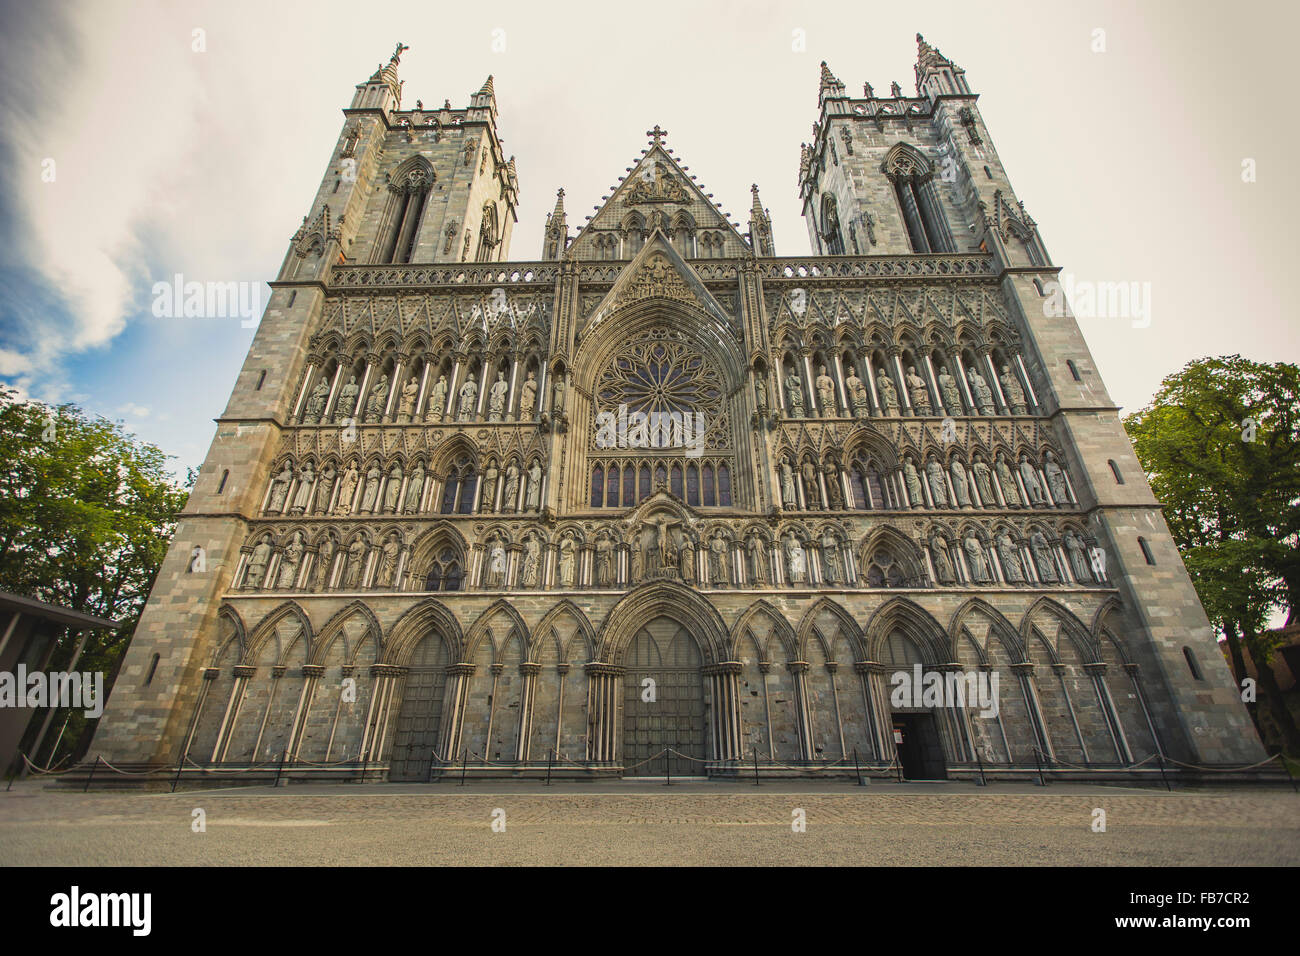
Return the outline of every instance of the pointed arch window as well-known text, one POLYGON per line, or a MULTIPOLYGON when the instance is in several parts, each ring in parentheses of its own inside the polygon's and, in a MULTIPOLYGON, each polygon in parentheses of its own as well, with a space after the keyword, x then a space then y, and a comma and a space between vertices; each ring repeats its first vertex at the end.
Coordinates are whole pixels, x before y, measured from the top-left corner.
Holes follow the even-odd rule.
POLYGON ((725 463, 718 466, 717 480, 718 478, 718 504, 722 507, 731 507, 732 501, 731 478, 729 468, 725 463))
POLYGON ((461 589, 462 574, 461 565, 458 553, 453 549, 448 547, 440 550, 436 558, 431 564, 425 579, 424 591, 457 591, 461 589))
POLYGON ((835 196, 829 193, 823 197, 821 212, 821 228, 822 238, 828 254, 835 255, 845 255, 845 250, 835 196))
POLYGON ((944 214, 934 181, 932 165, 918 150, 900 143, 887 156, 884 170, 894 189, 914 253, 955 252, 955 244, 944 214))
POLYGON ((411 261, 416 246, 420 224, 423 218, 432 186, 436 179, 436 172, 424 157, 413 157, 395 169, 389 180, 390 197, 385 238, 380 248, 379 263, 406 263, 411 261))
POLYGON ((476 255, 476 261, 481 262, 493 261, 496 257, 494 250, 501 244, 497 208, 496 203, 488 202, 483 207, 479 235, 479 243, 476 255))

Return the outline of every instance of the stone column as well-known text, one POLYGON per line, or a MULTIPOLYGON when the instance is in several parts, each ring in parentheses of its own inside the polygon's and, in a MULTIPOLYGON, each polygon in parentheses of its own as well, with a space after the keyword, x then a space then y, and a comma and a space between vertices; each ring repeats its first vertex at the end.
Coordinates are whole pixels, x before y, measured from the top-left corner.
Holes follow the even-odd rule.
POLYGON ((521 688, 519 722, 515 760, 521 762, 529 760, 529 742, 532 736, 534 704, 535 700, 537 677, 541 670, 541 664, 533 662, 523 662, 518 665, 521 678, 521 688))
POLYGON ((608 763, 617 759, 617 712, 622 690, 623 667, 603 662, 592 661, 584 666, 589 678, 588 689, 588 734, 586 759, 591 762, 608 763))
POLYGON ((473 663, 459 662, 448 666, 446 670, 447 680, 444 696, 444 713, 442 719, 442 725, 444 732, 440 734, 439 748, 442 752, 440 757, 449 763, 455 761, 460 754, 460 745, 469 686, 475 667, 473 663))
POLYGON ((1054 753, 1034 681, 1034 665, 1028 661, 1010 665, 1020 683, 1029 717, 1037 740, 1045 757, 1039 759, 1055 760, 1054 753))
POLYGON ((289 762, 297 759, 303 736, 318 683, 325 670, 324 665, 303 665, 302 670, 304 685, 295 714, 287 747, 289 762))
POLYGON ((1100 707, 1105 718, 1118 761, 1123 764, 1131 764, 1134 760, 1112 699, 1105 681, 1107 665, 1101 662, 1093 662, 1082 665, 1093 681, 1100 707))
POLYGON ((742 758, 742 731, 739 702, 738 676, 743 668, 739 661, 729 661, 707 666, 702 670, 709 679, 713 706, 712 734, 713 750, 713 759, 721 761, 734 761, 742 758))

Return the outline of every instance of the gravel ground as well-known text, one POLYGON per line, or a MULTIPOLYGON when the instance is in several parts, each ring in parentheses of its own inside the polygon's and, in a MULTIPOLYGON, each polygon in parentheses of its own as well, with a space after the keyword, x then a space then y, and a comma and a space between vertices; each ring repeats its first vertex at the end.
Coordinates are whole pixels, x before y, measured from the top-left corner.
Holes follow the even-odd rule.
POLYGON ((772 782, 759 787, 711 782, 569 784, 373 785, 310 785, 168 792, 65 792, 28 780, 0 794, 0 865, 581 865, 1262 865, 1300 865, 1300 797, 1289 790, 1174 791, 1078 785, 926 785, 875 783, 865 789, 839 783, 772 782), (1092 832, 1095 808, 1106 811, 1106 833, 1092 832), (192 831, 196 808, 204 811, 207 832, 192 831), (796 810, 802 810, 807 829, 795 833, 796 810), (492 828, 499 811, 504 812, 504 832, 492 828))

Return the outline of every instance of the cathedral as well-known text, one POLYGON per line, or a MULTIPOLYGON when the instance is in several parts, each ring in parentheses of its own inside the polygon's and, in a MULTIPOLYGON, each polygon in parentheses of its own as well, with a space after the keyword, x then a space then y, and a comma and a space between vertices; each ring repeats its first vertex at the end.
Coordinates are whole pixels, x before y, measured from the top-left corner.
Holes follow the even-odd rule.
POLYGON ((1185 568, 1072 313, 1050 309, 1059 269, 1008 179, 962 69, 919 36, 914 91, 851 93, 823 62, 809 140, 791 162, 813 253, 783 258, 756 185, 745 226, 722 210, 658 126, 585 224, 571 223, 559 188, 536 262, 509 258, 520 187, 515 158, 503 152, 492 77, 460 107, 402 107, 401 46, 355 92, 313 203, 290 242, 269 301, 126 656, 90 752, 120 767, 181 764, 193 774, 280 764, 297 778, 426 781, 454 772, 491 776, 780 775, 884 772, 918 780, 1036 773, 1143 775, 1167 760, 1222 769, 1264 756, 1185 568), (924 674, 941 693, 900 693, 924 674), (993 688, 993 702, 951 691, 993 688))

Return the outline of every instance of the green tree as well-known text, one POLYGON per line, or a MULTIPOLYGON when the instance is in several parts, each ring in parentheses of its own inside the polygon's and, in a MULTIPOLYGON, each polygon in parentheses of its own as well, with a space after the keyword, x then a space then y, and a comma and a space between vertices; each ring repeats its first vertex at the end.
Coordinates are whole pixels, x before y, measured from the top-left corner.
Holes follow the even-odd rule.
MULTIPOLYGON (((111 675, 133 633, 195 475, 190 471, 183 486, 167 474, 166 457, 157 447, 141 442, 114 423, 88 414, 71 404, 54 407, 19 399, 15 390, 0 385, 0 588, 79 612, 123 622, 118 630, 90 634, 76 669, 99 670, 111 675)), ((57 670, 69 663, 79 636, 63 635, 49 665, 57 670)), ((64 750, 76 743, 86 730, 81 710, 72 712, 64 736, 64 750)), ((62 722, 56 717, 45 745, 50 746, 62 722)))
POLYGON ((1288 624, 1300 617, 1300 413, 1300 367, 1286 363, 1264 364, 1233 356, 1197 360, 1166 378, 1149 406, 1126 418, 1124 423, 1156 497, 1163 503, 1166 519, 1209 618, 1224 633, 1238 683, 1245 677, 1243 646, 1257 667, 1261 694, 1290 754, 1300 753, 1300 735, 1268 665, 1277 647, 1264 628, 1271 613, 1285 610, 1288 624))

